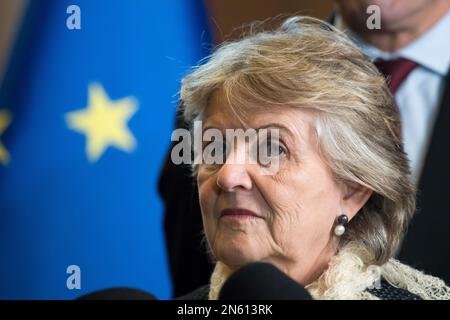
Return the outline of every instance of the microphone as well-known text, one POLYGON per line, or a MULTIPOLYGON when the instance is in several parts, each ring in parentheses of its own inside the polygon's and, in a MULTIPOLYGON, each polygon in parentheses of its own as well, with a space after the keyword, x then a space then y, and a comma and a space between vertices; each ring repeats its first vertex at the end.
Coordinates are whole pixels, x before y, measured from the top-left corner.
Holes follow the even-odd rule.
POLYGON ((142 290, 133 288, 119 287, 114 287, 116 288, 111 288, 99 290, 79 297, 75 300, 158 300, 152 295, 142 290))
POLYGON ((313 300, 309 292, 298 283, 289 277, 271 264, 258 262, 259 263, 252 263, 243 267, 230 276, 224 284, 219 294, 219 300, 313 300))

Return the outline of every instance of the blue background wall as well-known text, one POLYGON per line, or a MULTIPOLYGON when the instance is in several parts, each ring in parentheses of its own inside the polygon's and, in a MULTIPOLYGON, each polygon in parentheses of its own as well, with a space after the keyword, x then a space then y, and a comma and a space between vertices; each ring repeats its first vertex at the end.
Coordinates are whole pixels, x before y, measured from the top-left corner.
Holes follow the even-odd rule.
POLYGON ((171 292, 162 229, 162 205, 157 193, 157 177, 170 141, 180 79, 187 69, 207 53, 209 42, 201 1, 189 0, 153 1, 142 0, 124 1, 116 0, 56 1, 32 0, 0 93, 0 111, 11 116, 11 122, 0 137, 1 142, 11 155, 8 165, 0 165, 0 299, 70 299, 91 291, 114 286, 137 287, 153 293, 159 298, 170 298, 171 292), (128 129, 136 139, 136 148, 129 153, 111 145, 95 162, 89 160, 86 153, 87 136, 69 128, 66 118, 67 113, 88 108, 89 85, 99 84, 113 102, 130 95, 138 102, 138 110, 127 122, 128 129), (66 286, 66 268, 73 264, 81 267, 81 290, 69 290, 66 286), (66 28, 67 7, 74 4, 81 8, 81 30, 70 30, 66 28))

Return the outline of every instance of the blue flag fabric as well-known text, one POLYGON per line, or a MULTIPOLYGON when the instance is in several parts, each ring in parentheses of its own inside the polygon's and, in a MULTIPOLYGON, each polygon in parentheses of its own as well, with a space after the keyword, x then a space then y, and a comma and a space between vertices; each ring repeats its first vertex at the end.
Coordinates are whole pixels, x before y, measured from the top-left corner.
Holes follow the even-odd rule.
POLYGON ((180 80, 190 66, 198 62, 208 51, 209 38, 201 1, 191 0, 156 1, 138 0, 129 1, 115 0, 55 1, 31 0, 22 29, 0 92, 0 299, 71 299, 92 291, 115 286, 135 287, 148 291, 163 299, 170 297, 171 291, 162 230, 162 205, 157 193, 157 178, 170 141, 180 80))

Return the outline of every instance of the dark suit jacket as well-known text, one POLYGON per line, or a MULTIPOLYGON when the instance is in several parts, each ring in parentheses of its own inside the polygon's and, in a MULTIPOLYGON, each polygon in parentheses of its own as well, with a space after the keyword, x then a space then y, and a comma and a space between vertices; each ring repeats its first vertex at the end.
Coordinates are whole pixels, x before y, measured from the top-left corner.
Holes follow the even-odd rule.
MULTIPOLYGON (((422 300, 420 297, 406 290, 392 286, 387 281, 383 280, 380 288, 367 289, 367 291, 382 300, 422 300)), ((205 285, 183 296, 179 297, 173 300, 208 300, 209 296, 209 292, 210 288, 209 285, 205 285)))
POLYGON ((432 135, 425 162, 418 187, 416 214, 410 225, 399 254, 400 260, 414 267, 441 278, 450 285, 450 208, 448 195, 450 199, 450 145, 450 74, 447 74, 445 85, 440 107, 432 135))
MULTIPOLYGON (((174 144, 172 144, 165 161, 159 180, 159 192, 164 203, 164 221, 165 235, 169 264, 173 287, 173 296, 177 297, 187 293, 200 286, 209 283, 209 277, 212 272, 212 264, 206 253, 206 247, 202 246, 203 232, 202 220, 198 198, 198 194, 195 179, 193 179, 189 165, 174 165, 170 158, 170 152, 174 144)), ((176 128, 188 128, 182 120, 181 115, 177 112, 177 117, 176 128)))
MULTIPOLYGON (((418 188, 418 206, 417 213, 410 226, 399 255, 401 261, 414 267, 441 278, 450 284, 450 185, 450 129, 450 77, 447 75, 444 92, 418 188)), ((178 166, 170 162, 170 151, 159 179, 159 190, 165 206, 165 232, 170 268, 175 296, 180 296, 189 292, 202 285, 209 283, 209 277, 212 271, 212 265, 209 261, 205 248, 200 245, 202 238, 202 222, 195 181, 191 176, 189 166, 178 166)), ((186 127, 178 115, 177 127, 186 127)))

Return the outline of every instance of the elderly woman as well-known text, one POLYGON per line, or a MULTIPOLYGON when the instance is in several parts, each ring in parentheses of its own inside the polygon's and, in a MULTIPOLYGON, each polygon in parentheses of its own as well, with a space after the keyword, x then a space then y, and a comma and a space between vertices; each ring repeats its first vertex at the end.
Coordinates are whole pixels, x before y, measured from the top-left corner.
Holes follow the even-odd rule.
MULTIPOLYGON (((273 140, 269 136, 258 144, 271 145, 268 157, 276 160, 277 168, 270 174, 264 171, 265 166, 257 162, 235 162, 251 148, 246 148, 247 140, 238 142, 225 154, 223 163, 200 163, 194 165, 207 243, 216 265, 209 284, 184 297, 216 299, 223 284, 230 275, 244 265, 258 261, 271 263, 307 289, 315 299, 383 299, 387 298, 422 299, 450 298, 450 289, 440 280, 402 264, 393 258, 401 241, 403 233, 415 209, 415 191, 410 179, 409 167, 401 141, 399 116, 384 79, 371 62, 344 34, 322 21, 304 17, 294 17, 287 20, 276 30, 253 33, 238 41, 224 44, 208 60, 183 79, 181 91, 185 119, 191 123, 201 120, 203 129, 214 128, 224 132, 228 129, 277 128, 280 136, 273 140)), ((203 149, 210 141, 203 141, 203 149)))

